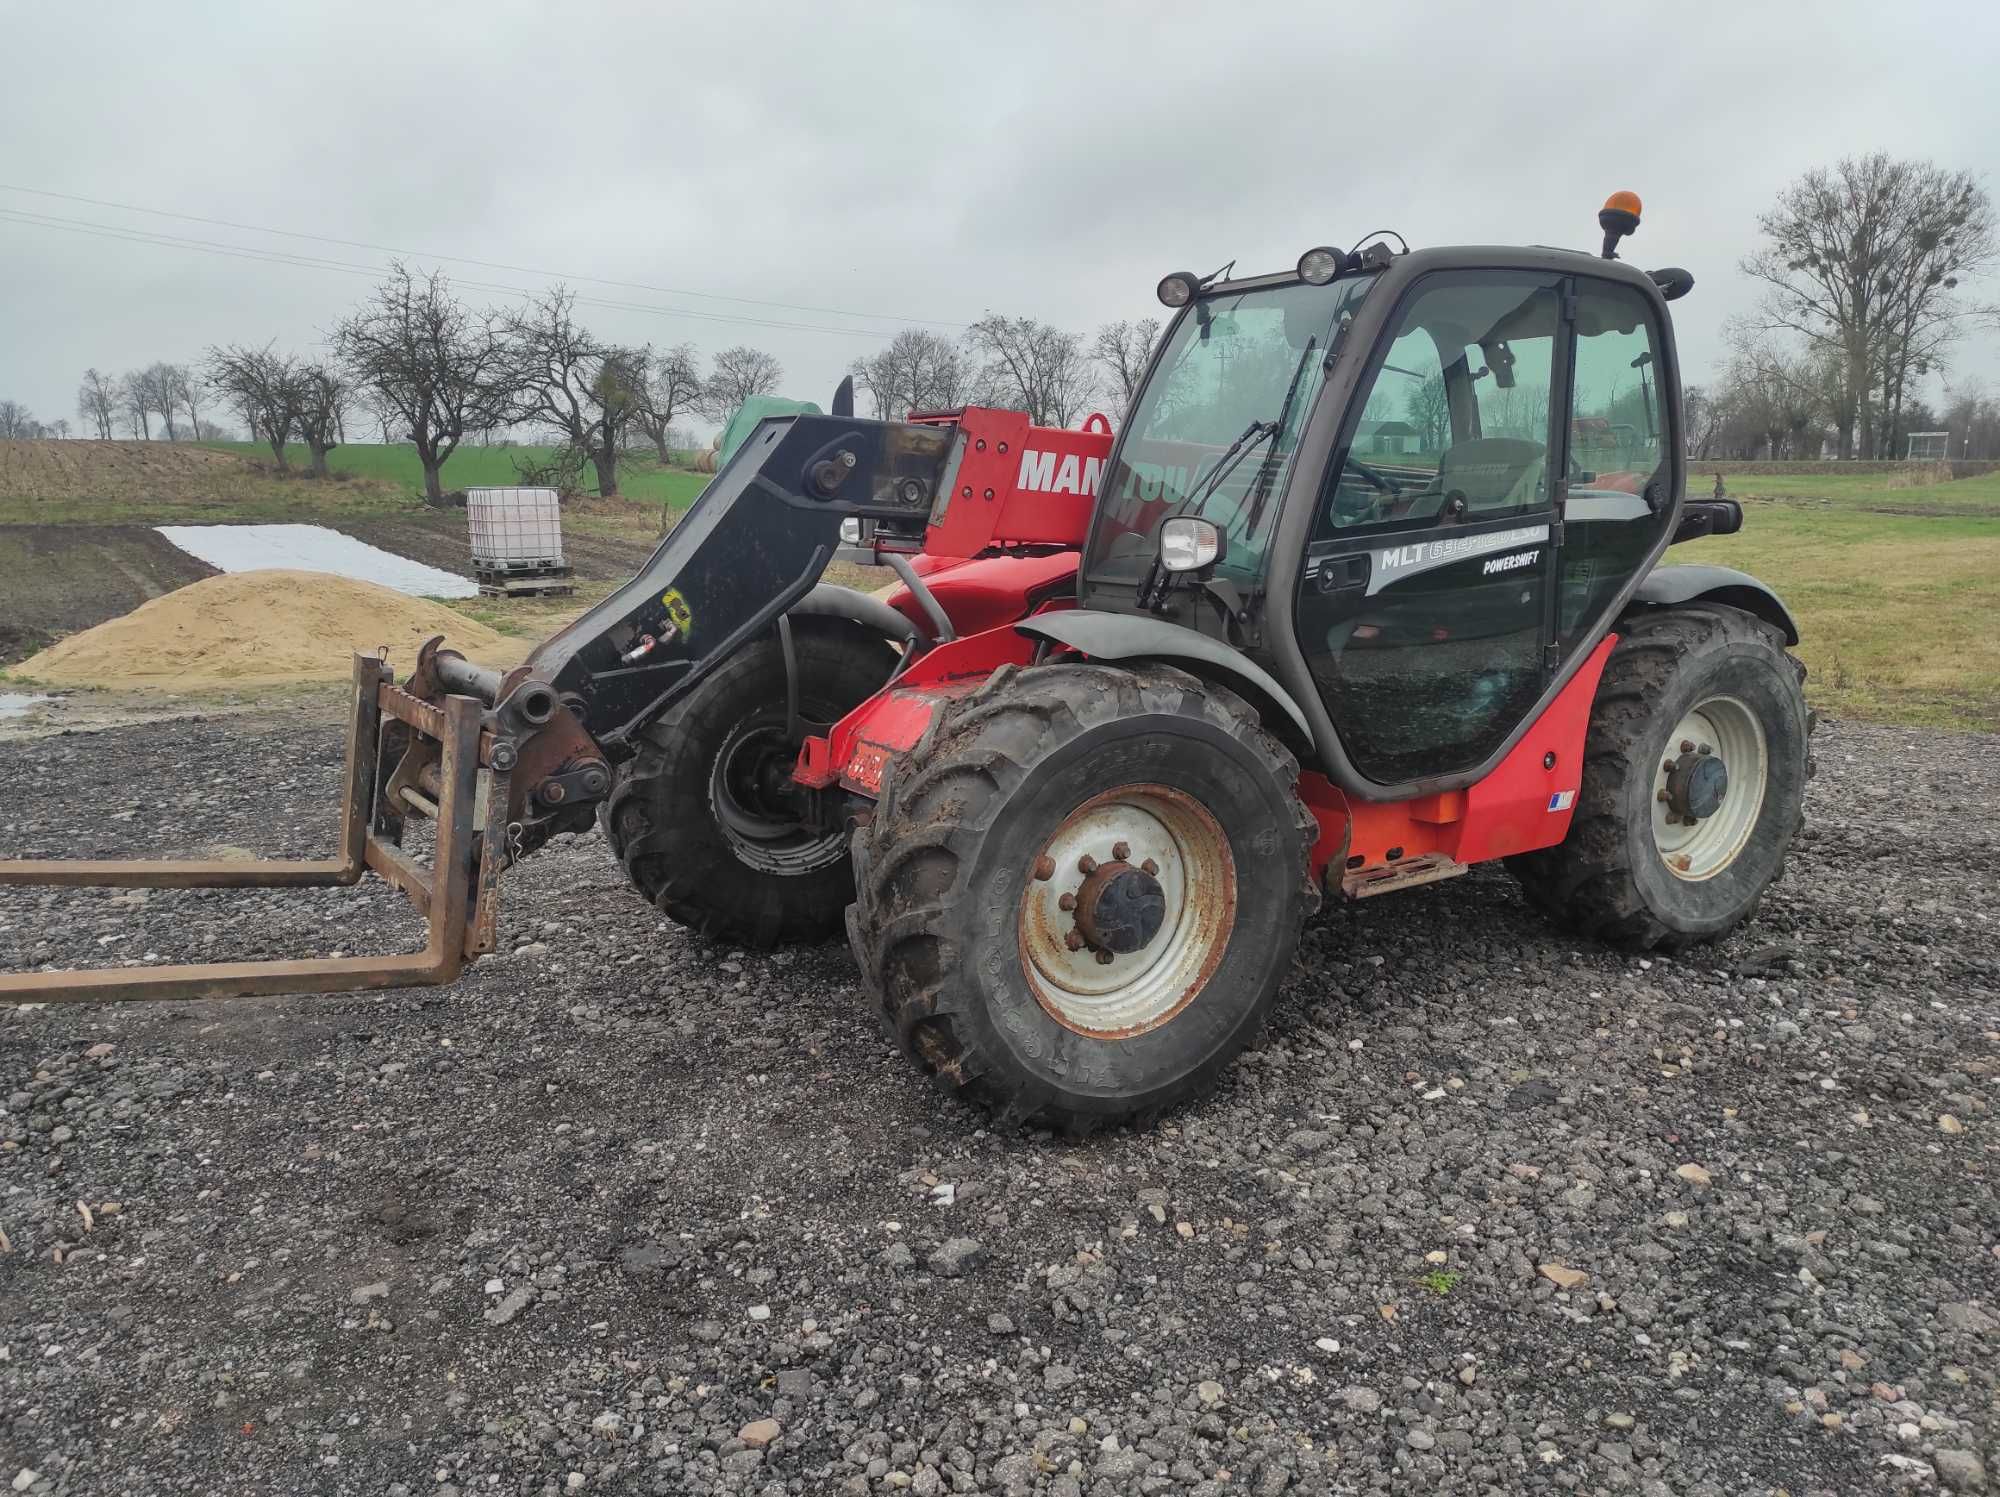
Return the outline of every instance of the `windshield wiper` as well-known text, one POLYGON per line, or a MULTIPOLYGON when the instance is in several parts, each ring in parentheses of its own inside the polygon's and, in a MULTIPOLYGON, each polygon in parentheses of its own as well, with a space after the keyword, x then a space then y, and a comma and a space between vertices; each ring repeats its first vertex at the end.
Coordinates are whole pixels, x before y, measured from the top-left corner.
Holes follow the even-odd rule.
MULTIPOLYGON (((1162 517, 1162 526, 1170 519, 1190 515, 1198 518, 1222 481, 1251 447, 1274 435, 1278 426, 1260 419, 1253 419, 1239 436, 1224 452, 1206 478, 1193 488, 1170 513, 1162 517)), ((1154 607, 1164 597, 1173 580, 1173 574, 1164 572, 1157 553, 1138 591, 1137 600, 1142 607, 1154 607)))
MULTIPOLYGON (((1246 535, 1255 530, 1277 468, 1278 448, 1274 445, 1260 466, 1250 500, 1245 525, 1246 535)), ((1273 433, 1284 431, 1290 422, 1303 375, 1317 347, 1317 339, 1316 335, 1309 338, 1297 364, 1278 416, 1270 426, 1273 433)))

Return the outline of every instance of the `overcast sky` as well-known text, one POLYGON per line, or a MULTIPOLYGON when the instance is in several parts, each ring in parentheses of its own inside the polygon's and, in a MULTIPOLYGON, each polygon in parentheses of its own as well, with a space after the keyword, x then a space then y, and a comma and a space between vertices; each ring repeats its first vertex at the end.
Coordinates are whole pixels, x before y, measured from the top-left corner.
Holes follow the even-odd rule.
MULTIPOLYGON (((305 352, 368 285, 385 252, 36 195, 21 188, 406 250, 462 279, 538 289, 557 271, 582 294, 628 305, 584 308, 594 329, 619 341, 764 346, 785 365, 784 393, 825 401, 846 364, 918 318, 948 331, 993 309, 1078 328, 1159 312, 1151 288, 1171 268, 1280 269, 1307 247, 1393 226, 1415 243, 1526 242, 1595 246, 1595 209, 1613 188, 1638 190, 1647 210, 1629 259, 1690 268, 1697 289, 1675 309, 1688 379, 1705 378, 1720 349, 1720 324, 1753 298, 1734 265, 1756 242, 1755 217, 1799 171, 1872 149, 1931 158, 2000 186, 2000 4, 1424 4, 862 5, 367 3, 48 5, 0 3, 8 59, 0 99, 0 394, 71 422, 80 372, 196 358, 209 343, 269 340, 305 352), (105 229, 337 261, 316 269, 106 236, 105 229)), ((1960 355, 1961 371, 2000 385, 2000 351, 1992 334, 1960 355)))

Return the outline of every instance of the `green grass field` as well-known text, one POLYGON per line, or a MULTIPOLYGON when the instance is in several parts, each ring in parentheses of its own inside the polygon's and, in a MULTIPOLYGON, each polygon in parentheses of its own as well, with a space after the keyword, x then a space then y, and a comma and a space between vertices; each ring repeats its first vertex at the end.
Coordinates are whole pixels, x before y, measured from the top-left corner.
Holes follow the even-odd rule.
MULTIPOLYGON (((2000 474, 1913 487, 1889 487, 1886 475, 1744 475, 1732 481, 1724 469, 1727 491, 1745 502, 1744 531, 1675 547, 1666 562, 1706 562, 1740 568, 1765 580, 1788 603, 1801 627, 1799 654, 1809 667, 1808 698, 1835 714, 1930 726, 2000 730, 2000 474)), ((1691 494, 1710 492, 1691 475, 1691 494)))
POLYGON ((1732 473, 1727 464, 1694 462, 1689 467, 1688 494, 1693 499, 1711 495, 1714 475, 1721 471, 1728 496, 1748 502, 1760 499, 1783 499, 1805 501, 1843 509, 1863 509, 1896 514, 1958 514, 2000 518, 2000 472, 1949 481, 1913 484, 1893 474, 1867 473, 1732 473))
MULTIPOLYGON (((555 450, 549 447, 523 446, 514 448, 462 447, 446 462, 442 474, 447 489, 514 486, 522 483, 514 462, 546 462, 555 450)), ((333 474, 377 480, 421 493, 423 472, 413 447, 355 444, 336 448, 328 458, 333 474)), ((668 503, 673 509, 684 509, 706 484, 706 475, 663 467, 651 455, 622 460, 619 472, 620 496, 637 502, 668 503)), ((254 462, 270 462, 270 449, 260 443, 203 444, 244 456, 254 462)), ((287 448, 288 460, 302 469, 308 459, 305 447, 294 443, 287 448)))

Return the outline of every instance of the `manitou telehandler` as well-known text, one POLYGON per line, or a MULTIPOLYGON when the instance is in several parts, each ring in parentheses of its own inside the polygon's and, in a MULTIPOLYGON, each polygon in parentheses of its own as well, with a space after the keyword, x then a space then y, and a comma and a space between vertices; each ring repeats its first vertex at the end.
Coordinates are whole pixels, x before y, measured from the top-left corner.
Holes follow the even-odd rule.
POLYGON ((1632 949, 1672 948, 1725 933, 1753 914, 1800 823, 1810 727, 1792 617, 1766 586, 1718 566, 1655 567, 1670 543, 1740 527, 1735 504, 1685 501, 1680 384, 1668 308, 1693 282, 1681 269, 1640 273, 1615 257, 1640 205, 1618 193, 1601 213, 1602 254, 1539 248, 1314 248, 1283 274, 1167 275, 1158 296, 1174 312, 1120 428, 1043 429, 1018 412, 976 408, 864 421, 850 409, 765 419, 634 577, 503 675, 431 645, 401 685, 373 658, 357 658, 339 857, 318 863, 0 863, 0 883, 158 886, 353 883, 372 870, 406 892, 429 920, 429 946, 415 955, 0 976, 0 998, 43 1001, 327 992, 445 982, 495 942, 498 875, 551 836, 599 825, 639 892, 676 920, 719 941, 758 945, 846 936, 890 1030, 918 1065, 1003 1117, 1077 1130, 1154 1113, 1209 1086, 1261 1023, 1321 896, 1370 897, 1504 859, 1532 905, 1566 928, 1632 949), (873 595, 821 582, 835 557, 893 568, 901 584, 873 595), (434 824, 428 865, 401 849, 406 818, 434 824))

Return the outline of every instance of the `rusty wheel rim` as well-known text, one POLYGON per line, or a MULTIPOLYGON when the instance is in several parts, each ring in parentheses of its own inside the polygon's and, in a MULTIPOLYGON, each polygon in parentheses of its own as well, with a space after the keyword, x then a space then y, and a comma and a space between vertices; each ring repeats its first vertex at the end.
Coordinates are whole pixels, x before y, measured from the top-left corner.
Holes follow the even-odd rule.
POLYGON ((1228 839, 1217 819, 1194 797, 1165 785, 1141 784, 1106 791, 1081 804, 1056 830, 1030 865, 1019 912, 1019 943, 1024 973, 1037 1000, 1049 1015, 1072 1032, 1099 1038, 1131 1038, 1169 1023, 1199 996, 1221 961, 1234 925, 1237 877, 1228 839))
POLYGON ((1720 696, 1707 699, 1684 715, 1669 737, 1656 773, 1652 818, 1655 847, 1670 874, 1685 882, 1701 882, 1729 868, 1748 844, 1761 812, 1769 780, 1769 753, 1763 725, 1748 705, 1734 697, 1720 696), (1705 759, 1726 767, 1726 785, 1713 804, 1692 805, 1686 785, 1705 759))

